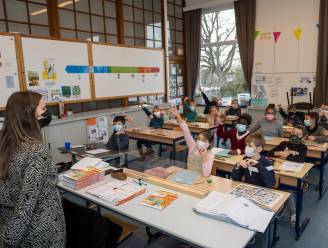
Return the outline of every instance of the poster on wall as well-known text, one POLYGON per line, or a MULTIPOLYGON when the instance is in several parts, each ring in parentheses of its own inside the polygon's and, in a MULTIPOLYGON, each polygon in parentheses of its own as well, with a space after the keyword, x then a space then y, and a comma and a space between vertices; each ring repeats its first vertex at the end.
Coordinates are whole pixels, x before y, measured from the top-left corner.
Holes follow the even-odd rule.
POLYGON ((88 142, 90 143, 94 143, 103 142, 103 143, 107 142, 109 138, 108 129, 108 125, 107 117, 103 116, 102 117, 94 118, 87 119, 86 124, 87 122, 88 138, 88 142))

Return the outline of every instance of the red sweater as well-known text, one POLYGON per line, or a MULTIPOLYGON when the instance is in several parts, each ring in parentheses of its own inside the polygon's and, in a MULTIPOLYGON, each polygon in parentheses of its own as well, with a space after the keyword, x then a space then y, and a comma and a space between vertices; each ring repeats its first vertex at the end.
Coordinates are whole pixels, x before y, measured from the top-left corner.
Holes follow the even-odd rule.
POLYGON ((217 129, 217 137, 220 138, 229 138, 231 143, 231 150, 240 150, 241 154, 244 154, 245 146, 245 140, 246 138, 249 134, 248 130, 246 135, 245 133, 239 140, 237 137, 238 132, 236 128, 233 128, 229 130, 225 131, 223 129, 224 127, 225 126, 220 124, 217 129))

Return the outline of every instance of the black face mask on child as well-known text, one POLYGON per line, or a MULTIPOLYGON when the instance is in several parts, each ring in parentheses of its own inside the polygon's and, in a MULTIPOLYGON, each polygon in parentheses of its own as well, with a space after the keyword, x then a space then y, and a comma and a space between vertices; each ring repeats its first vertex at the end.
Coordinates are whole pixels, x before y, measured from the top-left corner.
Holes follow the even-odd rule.
POLYGON ((48 109, 41 115, 43 118, 38 120, 39 124, 39 125, 41 129, 49 125, 52 119, 52 115, 50 111, 48 109))

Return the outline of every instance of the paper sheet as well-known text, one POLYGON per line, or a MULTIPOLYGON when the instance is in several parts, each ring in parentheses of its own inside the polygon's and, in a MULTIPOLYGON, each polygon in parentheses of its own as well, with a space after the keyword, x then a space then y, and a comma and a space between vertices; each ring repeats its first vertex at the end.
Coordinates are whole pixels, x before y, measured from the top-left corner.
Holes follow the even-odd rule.
POLYGON ((93 154, 94 155, 103 153, 108 152, 110 151, 106 149, 93 149, 95 150, 90 150, 86 151, 86 153, 93 154))
POLYGON ((294 172, 298 172, 302 171, 303 167, 304 167, 304 163, 299 163, 287 161, 286 161, 282 163, 279 169, 285 171, 294 172))

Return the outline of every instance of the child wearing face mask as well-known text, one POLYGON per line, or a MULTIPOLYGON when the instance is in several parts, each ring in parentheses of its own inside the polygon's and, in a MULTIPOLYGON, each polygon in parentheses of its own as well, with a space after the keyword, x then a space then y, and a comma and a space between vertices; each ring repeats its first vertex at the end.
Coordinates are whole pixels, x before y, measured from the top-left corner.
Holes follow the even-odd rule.
POLYGON ((318 121, 319 117, 318 113, 314 112, 308 112, 310 113, 306 113, 305 116, 304 124, 306 128, 305 130, 306 140, 320 143, 326 142, 325 130, 321 127, 319 126, 318 121))
POLYGON ((231 130, 224 131, 224 124, 222 123, 221 122, 217 130, 217 136, 220 138, 225 138, 225 139, 229 138, 231 143, 231 151, 229 152, 231 155, 244 154, 245 146, 245 140, 249 134, 248 128, 250 125, 252 121, 252 117, 248 114, 244 114, 240 116, 240 117, 237 124, 236 124, 235 128, 229 129, 231 130))
POLYGON ((262 135, 258 133, 254 133, 249 135, 246 139, 245 155, 244 159, 238 162, 234 168, 231 175, 233 181, 241 181, 244 176, 245 182, 251 184, 267 187, 273 187, 275 183, 275 177, 274 170, 272 162, 260 154, 265 146, 265 141, 262 135))
POLYGON ((210 110, 208 115, 207 116, 207 121, 211 126, 216 125, 218 125, 220 121, 220 114, 217 107, 213 106, 209 108, 211 109, 210 110))
POLYGON ((133 120, 129 117, 123 116, 116 116, 113 121, 112 132, 113 130, 112 134, 109 139, 106 146, 108 147, 108 149, 116 151, 125 150, 129 148, 129 136, 124 132, 126 120, 127 121, 131 122, 133 120))
POLYGON ((218 98, 214 96, 212 97, 211 102, 205 93, 203 92, 201 88, 199 88, 200 91, 203 97, 205 103, 204 114, 209 114, 210 112, 211 107, 215 107, 218 108, 219 106, 218 102, 218 98))
POLYGON ((188 97, 185 97, 184 102, 185 111, 184 116, 187 121, 192 122, 197 121, 196 103, 193 99, 189 99, 188 97))
MULTIPOLYGON (((150 112, 145 106, 144 108, 143 103, 141 106, 146 115, 148 116, 150 120, 149 123, 149 127, 156 128, 162 128, 164 123, 163 114, 159 106, 155 105, 153 108, 152 112, 150 112)), ((137 146, 140 156, 141 156, 140 161, 141 162, 143 162, 144 161, 146 156, 152 156, 154 155, 154 151, 152 147, 152 143, 149 141, 138 140, 137 142, 137 146), (147 149, 147 150, 144 154, 142 146, 143 144, 147 149)))
POLYGON ((194 140, 190 132, 186 123, 181 117, 176 108, 172 108, 172 113, 177 119, 184 134, 185 139, 188 147, 188 155, 187 166, 188 170, 191 170, 199 173, 205 177, 207 177, 211 175, 212 168, 214 160, 214 153, 212 153, 210 149, 210 145, 213 141, 213 136, 208 132, 200 133, 197 138, 197 141, 194 140))
POLYGON ((300 163, 304 163, 305 161, 306 156, 307 152, 307 146, 301 143, 304 136, 304 128, 301 126, 294 126, 294 127, 289 138, 289 141, 284 141, 270 151, 268 155, 271 157, 277 157, 282 159, 300 163))
POLYGON ((241 110, 238 104, 238 100, 236 99, 235 99, 231 101, 231 105, 226 112, 226 115, 229 116, 240 116, 241 114, 241 110))
POLYGON ((265 111, 265 117, 257 122, 254 126, 250 128, 250 132, 252 133, 258 131, 256 130, 260 130, 260 132, 263 136, 276 137, 283 137, 284 135, 283 129, 281 124, 277 122, 277 121, 275 117, 276 113, 275 109, 271 106, 268 106, 265 111))
POLYGON ((304 117, 304 113, 302 112, 297 112, 296 110, 296 106, 293 104, 289 105, 287 111, 288 109, 288 113, 286 113, 283 109, 279 103, 279 112, 281 116, 284 120, 283 124, 288 126, 301 125, 303 124, 304 117))

